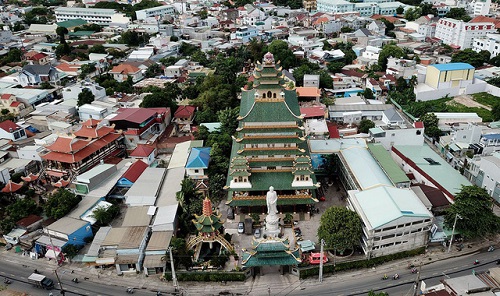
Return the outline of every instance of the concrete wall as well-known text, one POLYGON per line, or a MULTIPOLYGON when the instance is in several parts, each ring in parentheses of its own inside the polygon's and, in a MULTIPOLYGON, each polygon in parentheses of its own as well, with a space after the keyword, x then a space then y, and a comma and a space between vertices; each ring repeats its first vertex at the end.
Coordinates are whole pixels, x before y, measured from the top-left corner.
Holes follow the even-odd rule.
POLYGON ((443 89, 437 90, 437 89, 429 91, 417 92, 416 95, 416 101, 426 101, 435 100, 443 97, 447 95, 451 97, 457 96, 460 92, 460 88, 455 88, 443 89))

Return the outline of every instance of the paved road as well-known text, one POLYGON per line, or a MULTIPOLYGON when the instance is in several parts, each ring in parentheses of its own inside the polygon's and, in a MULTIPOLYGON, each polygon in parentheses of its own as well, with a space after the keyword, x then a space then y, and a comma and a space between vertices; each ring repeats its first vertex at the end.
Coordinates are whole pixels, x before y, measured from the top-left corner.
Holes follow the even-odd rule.
MULTIPOLYGON (((278 294, 280 295, 365 295, 371 290, 388 292, 391 295, 413 295, 414 283, 417 278, 417 274, 412 274, 402 263, 400 266, 393 268, 389 266, 383 266, 370 270, 365 270, 333 276, 324 279, 323 284, 316 281, 302 282, 278 294), (381 279, 384 274, 391 276, 395 273, 400 274, 400 279, 395 281, 391 279, 385 280, 381 279)), ((439 281, 445 277, 456 277, 464 275, 471 274, 473 269, 477 272, 485 271, 489 268, 496 266, 496 261, 500 256, 500 251, 496 250, 493 252, 488 252, 458 257, 423 265, 421 269, 421 277, 428 287, 439 284, 439 281), (474 266, 473 263, 475 259, 481 260, 481 264, 474 266)))
MULTIPOLYGON (((87 281, 79 277, 80 283, 73 283, 71 280, 76 276, 63 269, 59 269, 58 272, 63 287, 67 295, 100 295, 104 296, 111 295, 128 295, 125 291, 125 287, 114 286, 111 280, 107 285, 103 283, 98 283, 87 281)), ((32 273, 34 269, 28 265, 21 266, 17 263, 4 260, 0 266, 0 275, 2 279, 6 277, 12 280, 12 284, 8 285, 9 290, 28 293, 30 295, 40 296, 44 295, 45 296, 49 295, 49 291, 33 287, 27 280, 28 276, 32 273)), ((55 288, 51 292, 55 295, 60 295, 58 290, 59 286, 52 268, 48 267, 45 269, 37 269, 41 274, 45 275, 51 279, 56 283, 55 288)), ((133 295, 157 295, 153 291, 137 290, 133 295)), ((133 286, 133 281, 130 285, 133 286)), ((3 280, 0 283, 2 284, 3 280)))

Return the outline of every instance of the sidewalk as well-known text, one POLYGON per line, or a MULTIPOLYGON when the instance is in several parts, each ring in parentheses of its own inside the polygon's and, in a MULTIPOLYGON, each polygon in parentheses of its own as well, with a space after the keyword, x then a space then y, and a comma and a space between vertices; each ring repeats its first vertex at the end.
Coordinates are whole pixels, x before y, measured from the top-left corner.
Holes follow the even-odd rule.
MULTIPOLYGON (((172 282, 160 281, 160 275, 146 277, 144 274, 117 276, 114 268, 104 269, 90 267, 77 263, 65 263, 58 269, 54 260, 41 259, 33 260, 27 256, 9 251, 1 250, 0 259, 16 263, 29 270, 37 269, 41 271, 47 270, 51 272, 57 268, 58 273, 61 278, 66 279, 77 277, 82 280, 86 279, 103 284, 127 287, 134 283, 134 287, 151 291, 160 291, 164 293, 174 293, 172 282)), ((299 278, 289 274, 281 275, 272 271, 254 279, 250 278, 243 282, 228 282, 224 284, 212 282, 179 282, 180 290, 186 295, 219 295, 219 293, 229 291, 236 294, 245 295, 266 295, 270 286, 276 292, 299 282, 299 278)), ((378 271, 396 269, 411 263, 417 265, 421 263, 425 265, 433 262, 474 253, 493 245, 497 246, 498 240, 466 243, 465 248, 458 252, 454 245, 450 253, 443 246, 429 247, 426 253, 417 257, 393 261, 378 267, 378 271), (466 247, 471 244, 471 248, 466 247)), ((336 273, 336 281, 341 281, 343 277, 349 277, 361 271, 358 270, 336 273)), ((313 277, 304 281, 317 281, 313 277)))

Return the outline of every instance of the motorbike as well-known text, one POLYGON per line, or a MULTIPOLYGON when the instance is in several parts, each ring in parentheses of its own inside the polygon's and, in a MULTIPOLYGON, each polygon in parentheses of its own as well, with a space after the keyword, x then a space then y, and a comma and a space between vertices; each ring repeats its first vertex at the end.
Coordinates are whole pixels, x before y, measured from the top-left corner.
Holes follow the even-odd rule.
POLYGON ((4 283, 8 285, 12 283, 11 280, 10 280, 6 278, 4 279, 4 283))
POLYGON ((387 280, 388 279, 387 275, 384 275, 382 278, 382 280, 387 280))
POLYGON ((134 292, 134 288, 127 288, 126 292, 129 294, 133 294, 134 292))
POLYGON ((399 279, 399 275, 397 274, 396 274, 393 276, 393 280, 395 280, 399 279))
POLYGON ((481 262, 479 260, 475 260, 473 264, 473 265, 477 265, 481 262))
POLYGON ((39 271, 36 269, 34 269, 34 273, 39 274, 39 271))
POLYGON ((491 252, 495 250, 496 249, 492 246, 491 246, 488 248, 488 252, 491 252))
POLYGON ((412 268, 411 271, 412 274, 414 274, 418 272, 416 268, 412 268))
POLYGON ((79 282, 78 278, 74 278, 73 277, 72 282, 77 283, 79 282))
POLYGON ((500 260, 499 258, 496 262, 496 265, 500 265, 500 260))

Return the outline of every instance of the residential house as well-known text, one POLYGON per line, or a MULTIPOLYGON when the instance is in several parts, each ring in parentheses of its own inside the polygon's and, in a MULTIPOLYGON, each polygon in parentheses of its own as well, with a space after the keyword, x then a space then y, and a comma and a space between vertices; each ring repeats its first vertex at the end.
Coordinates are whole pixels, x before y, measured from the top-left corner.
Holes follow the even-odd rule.
POLYGON ((191 129, 191 125, 193 122, 194 117, 196 109, 196 107, 187 105, 183 105, 178 107, 178 108, 174 114, 172 121, 174 125, 177 132, 183 134, 190 133, 191 129))
POLYGON ((6 93, 0 95, 0 109, 4 109, 8 110, 12 114, 16 115, 20 114, 23 109, 25 109, 25 107, 24 103, 20 102, 17 101, 15 95, 14 95, 6 93))
POLYGON ((10 120, 6 120, 0 123, 0 139, 7 139, 15 142, 19 140, 26 139, 27 135, 25 129, 10 120))
POLYGON ((477 186, 485 189, 488 193, 496 202, 500 202, 500 179, 496 176, 500 176, 500 153, 496 152, 489 156, 475 156, 472 160, 468 161, 468 167, 466 167, 466 172, 465 174, 472 183, 477 186))
POLYGON ((170 108, 121 108, 117 111, 117 115, 108 121, 118 129, 122 130, 125 137, 125 144, 127 145, 127 149, 134 149, 140 144, 145 144, 154 145, 163 134, 171 119, 171 115, 170 108))
POLYGON ((107 107, 99 106, 95 104, 84 104, 78 108, 79 119, 83 121, 91 119, 102 120, 110 113, 107 107))
POLYGON ((486 34, 485 36, 477 37, 474 38, 474 42, 472 46, 472 49, 477 52, 480 52, 484 50, 490 52, 491 56, 491 58, 498 56, 500 53, 500 34, 486 34))
POLYGON ((26 65, 18 75, 19 82, 23 87, 27 86, 38 85, 43 82, 48 82, 54 84, 59 80, 59 76, 56 69, 50 65, 26 65))
POLYGON ((45 163, 44 167, 47 175, 56 178, 60 178, 64 176, 71 176, 80 174, 98 164, 107 157, 118 156, 125 151, 122 143, 123 137, 122 133, 115 131, 114 127, 107 126, 100 124, 101 120, 90 119, 82 123, 82 126, 69 137, 59 137, 51 144, 45 146, 46 150, 40 155, 45 163))
POLYGON ((121 176, 116 185, 118 187, 130 187, 136 182, 139 177, 144 171, 148 166, 146 163, 140 160, 136 160, 138 161, 133 162, 122 176, 121 176))
POLYGON ((303 78, 303 86, 306 87, 314 87, 319 88, 319 86, 320 76, 318 75, 305 74, 303 78))
POLYGON ((389 186, 380 185, 373 188, 361 191, 355 190, 348 191, 348 208, 353 211, 357 212, 362 221, 363 234, 361 238, 362 243, 361 246, 367 258, 379 257, 427 246, 428 238, 433 220, 433 215, 423 204, 413 191, 409 189, 402 189, 389 186), (382 211, 385 215, 379 215, 382 211))
POLYGON ((129 156, 133 159, 138 160, 144 161, 147 165, 151 165, 155 160, 156 155, 157 151, 155 147, 153 147, 146 145, 139 144, 136 147, 130 154, 129 156))
POLYGON ((160 193, 165 176, 167 170, 163 168, 157 168, 147 167, 144 171, 126 193, 125 196, 125 203, 130 206, 152 206, 156 204, 156 201, 160 193))
MULTIPOLYGON (((370 141, 376 143, 381 143, 386 150, 390 150, 392 146, 397 145, 411 145, 420 146, 424 144, 424 132, 423 134, 424 127, 422 122, 415 122, 413 127, 409 127, 403 124, 391 124, 378 126, 370 129, 369 131, 370 137, 370 141)), ((395 114, 395 109, 389 109, 385 111, 383 117, 387 117, 386 113, 390 113, 395 114)), ((399 119, 402 118, 398 115, 399 119)))
POLYGON ((300 102, 309 102, 313 101, 319 103, 319 100, 321 96, 321 92, 319 88, 317 87, 296 87, 297 96, 299 101, 300 102))
POLYGON ((24 57, 29 64, 44 65, 48 64, 50 61, 50 57, 46 54, 42 52, 30 51, 25 54, 24 57))
POLYGON ((78 83, 74 84, 70 86, 64 87, 62 91, 62 95, 64 100, 69 100, 73 99, 76 100, 78 99, 78 95, 85 89, 87 89, 91 91, 97 101, 98 100, 104 98, 106 95, 106 89, 100 86, 96 83, 88 81, 81 81, 78 83))
POLYGON ((128 80, 130 77, 134 83, 139 81, 143 79, 144 77, 142 72, 141 69, 135 66, 126 63, 122 63, 122 64, 116 66, 111 70, 108 73, 113 75, 113 78, 119 82, 123 82, 128 80))
POLYGON ((231 33, 231 40, 238 41, 239 41, 245 44, 249 42, 253 39, 255 38, 259 39, 259 32, 257 28, 248 26, 242 26, 238 28, 237 29, 235 33, 231 33))
POLYGON ((75 187, 75 191, 76 193, 84 195, 97 188, 100 184, 102 182, 114 174, 115 174, 117 170, 116 165, 112 164, 100 164, 89 170, 84 173, 78 175, 73 183, 75 187))
POLYGON ((437 16, 435 17, 431 15, 426 15, 428 16, 422 16, 417 19, 414 21, 407 22, 404 28, 412 30, 421 35, 425 38, 433 38, 435 35, 436 28, 436 24, 439 19, 437 16))
POLYGON ((210 160, 210 153, 211 147, 195 147, 191 149, 187 162, 185 166, 186 170, 186 175, 192 179, 196 180, 199 179, 204 179, 208 178, 206 170, 207 171, 210 160))
POLYGON ((372 32, 377 35, 385 35, 386 26, 385 23, 379 20, 374 20, 376 21, 371 22, 366 28, 372 32))

